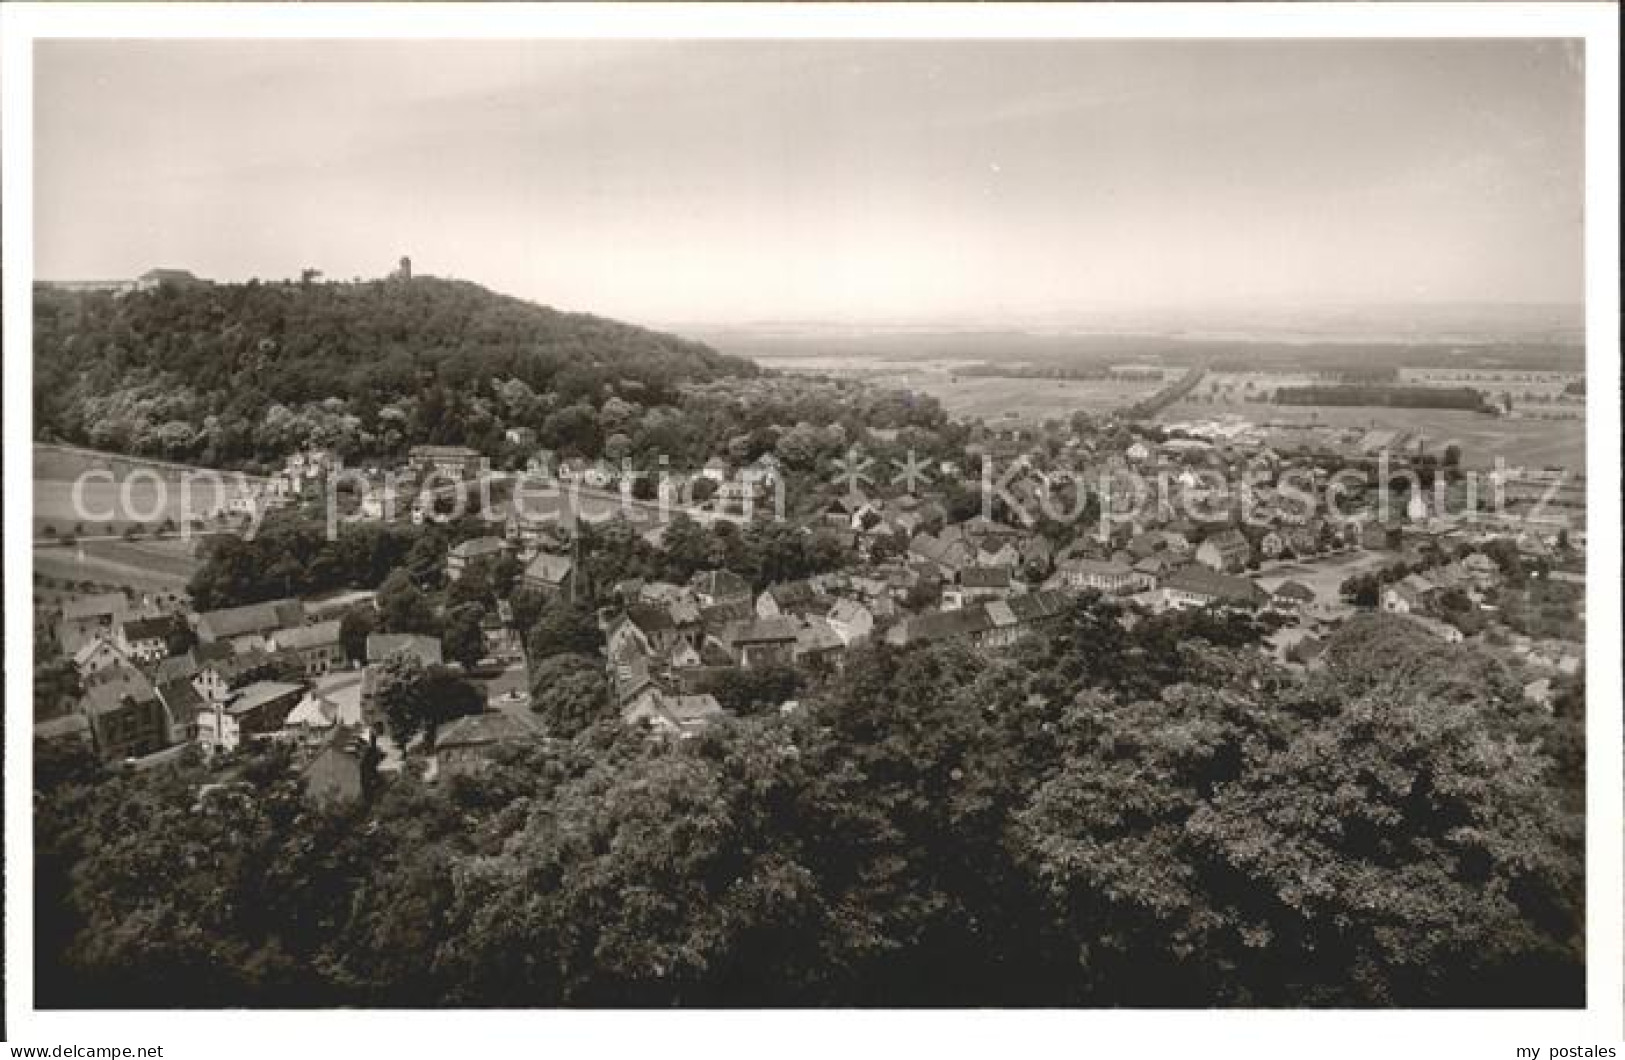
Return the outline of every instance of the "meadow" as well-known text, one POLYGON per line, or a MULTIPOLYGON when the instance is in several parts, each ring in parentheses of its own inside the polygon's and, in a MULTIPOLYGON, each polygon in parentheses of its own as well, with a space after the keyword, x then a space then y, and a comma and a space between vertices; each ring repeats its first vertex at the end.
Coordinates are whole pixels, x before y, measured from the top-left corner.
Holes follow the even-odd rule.
POLYGON ((1161 384, 1159 380, 1064 379, 970 376, 937 369, 881 373, 870 377, 875 385, 913 390, 936 398, 950 415, 959 418, 980 418, 988 421, 1011 420, 1030 423, 1052 418, 1064 419, 1079 411, 1097 415, 1127 406, 1156 391, 1161 384))
POLYGON ((37 537, 50 528, 59 534, 69 532, 86 535, 120 533, 128 526, 159 526, 166 520, 208 519, 242 492, 243 484, 222 474, 218 482, 200 477, 185 481, 179 473, 122 472, 111 476, 91 457, 45 447, 34 447, 33 528, 37 537))
POLYGON ((1347 428, 1400 430, 1427 435, 1430 448, 1440 452, 1451 443, 1461 446, 1463 465, 1490 468, 1498 455, 1512 466, 1543 467, 1552 464, 1582 473, 1585 465, 1585 425, 1583 420, 1549 420, 1496 417, 1458 410, 1333 406, 1281 406, 1265 403, 1237 401, 1186 401, 1169 406, 1159 418, 1164 422, 1211 419, 1234 414, 1258 424, 1309 424, 1347 428))
POLYGON ((55 580, 130 588, 144 594, 180 592, 200 563, 194 551, 200 539, 165 538, 160 540, 99 540, 78 543, 72 546, 40 545, 34 549, 34 572, 36 576, 55 580))

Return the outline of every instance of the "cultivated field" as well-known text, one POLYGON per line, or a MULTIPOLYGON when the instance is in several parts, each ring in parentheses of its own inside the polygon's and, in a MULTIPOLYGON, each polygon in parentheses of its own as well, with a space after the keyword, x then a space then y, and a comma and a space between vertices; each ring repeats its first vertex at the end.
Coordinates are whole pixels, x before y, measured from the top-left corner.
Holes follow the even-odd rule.
POLYGON ((121 473, 115 477, 99 470, 94 460, 69 451, 38 447, 34 448, 33 527, 37 536, 49 526, 59 533, 104 534, 111 523, 116 533, 131 525, 160 525, 166 520, 209 519, 241 492, 241 484, 223 474, 218 482, 199 477, 184 482, 180 473, 121 473))
POLYGON ((1127 406, 1155 392, 1162 384, 1157 380, 1079 380, 970 376, 939 370, 911 370, 877 374, 870 378, 879 386, 912 390, 937 398, 950 415, 959 418, 980 418, 990 421, 1005 419, 1035 422, 1051 418, 1066 418, 1079 411, 1096 415, 1127 406))
POLYGON ((34 548, 34 570, 36 575, 54 579, 130 588, 140 593, 167 593, 181 591, 199 564, 194 551, 200 540, 167 539, 138 541, 102 540, 83 542, 72 546, 42 545, 34 548))
POLYGON ((1181 402, 1167 408, 1160 418, 1165 422, 1215 418, 1234 413, 1259 424, 1309 424, 1360 429, 1393 429, 1428 435, 1430 449, 1440 452, 1451 442, 1461 447, 1465 465, 1489 467, 1499 455, 1510 465, 1536 467, 1555 465, 1582 472, 1585 464, 1585 432, 1583 420, 1545 420, 1496 417, 1458 410, 1392 408, 1365 406, 1283 406, 1254 402, 1181 402))

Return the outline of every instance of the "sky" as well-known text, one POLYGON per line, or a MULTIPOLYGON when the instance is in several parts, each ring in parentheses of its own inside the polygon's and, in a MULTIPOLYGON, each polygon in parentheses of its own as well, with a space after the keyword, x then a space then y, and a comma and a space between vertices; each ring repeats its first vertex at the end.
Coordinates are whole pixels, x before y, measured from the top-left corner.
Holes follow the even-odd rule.
POLYGON ((877 321, 1019 323, 1108 313, 1209 312, 1334 304, 1577 303, 1583 299, 1583 45, 1554 41, 502 41, 45 41, 35 51, 35 260, 39 279, 105 279, 176 266, 219 281, 290 277, 311 266, 333 279, 382 276, 406 253, 417 272, 465 279, 549 305, 645 322, 877 321))

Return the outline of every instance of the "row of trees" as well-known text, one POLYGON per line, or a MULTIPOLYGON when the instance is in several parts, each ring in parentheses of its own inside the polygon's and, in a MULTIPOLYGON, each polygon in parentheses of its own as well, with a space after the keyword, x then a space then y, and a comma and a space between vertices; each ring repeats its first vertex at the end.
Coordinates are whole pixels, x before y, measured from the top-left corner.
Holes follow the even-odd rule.
POLYGON ((1310 385, 1276 388, 1273 398, 1275 403, 1289 405, 1344 406, 1376 406, 1409 408, 1455 409, 1473 411, 1495 411, 1480 391, 1465 387, 1454 388, 1414 386, 1339 385, 1333 386, 1310 385))
POLYGON ((1563 696, 1552 713, 1527 707, 1506 664, 1476 648, 1426 646, 1382 617, 1353 622, 1327 644, 1325 668, 1305 676, 1280 669, 1255 649, 1260 630, 1248 620, 1205 614, 1147 617, 1126 629, 1112 604, 1086 600, 1051 634, 992 659, 955 644, 856 652, 844 674, 808 693, 799 712, 740 717, 695 740, 665 745, 596 718, 586 663, 548 664, 582 722, 574 739, 514 747, 482 773, 427 787, 405 775, 369 807, 312 807, 273 753, 206 767, 89 779, 68 769, 42 770, 38 803, 39 1003, 95 1006, 250 1005, 1018 1005, 1576 1005, 1582 1000, 1582 695, 1563 696), (237 779, 198 812, 199 783, 237 779))

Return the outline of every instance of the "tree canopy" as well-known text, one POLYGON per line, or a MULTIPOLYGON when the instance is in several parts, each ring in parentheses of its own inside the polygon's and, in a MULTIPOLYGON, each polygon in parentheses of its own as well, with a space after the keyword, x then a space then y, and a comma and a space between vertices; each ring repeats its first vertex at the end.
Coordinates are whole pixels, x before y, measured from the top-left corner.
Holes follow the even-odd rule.
MULTIPOLYGON (((1086 597, 1054 629, 991 658, 961 644, 862 648, 839 674, 801 693, 799 710, 731 717, 691 740, 660 742, 604 716, 602 666, 587 656, 554 654, 536 664, 536 705, 554 736, 493 751, 487 769, 425 783, 406 770, 369 806, 318 808, 303 800, 286 754, 260 750, 128 776, 59 768, 39 776, 40 1003, 56 1005, 336 1005, 949 1005, 1538 1006, 1579 1004, 1583 997, 1582 777, 1574 767, 1584 719, 1571 690, 1547 713, 1464 646, 1417 645, 1385 616, 1354 623, 1328 639, 1325 668, 1304 674, 1260 653, 1258 628, 1212 614, 1124 617, 1113 602, 1086 597)), ((402 688, 421 687, 428 672, 403 662, 402 688)))

